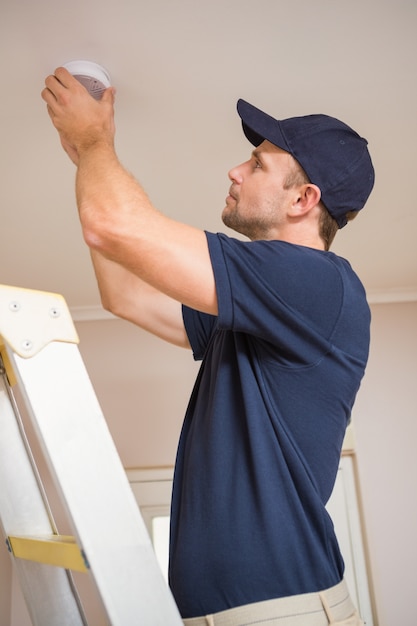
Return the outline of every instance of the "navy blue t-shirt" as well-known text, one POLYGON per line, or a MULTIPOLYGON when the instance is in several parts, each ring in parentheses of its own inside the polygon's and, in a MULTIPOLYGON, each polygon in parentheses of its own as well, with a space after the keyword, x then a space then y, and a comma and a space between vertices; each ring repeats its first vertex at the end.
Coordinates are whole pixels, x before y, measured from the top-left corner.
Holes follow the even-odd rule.
POLYGON ((182 617, 187 618, 209 614, 248 603, 328 588, 342 579, 344 567, 332 523, 324 507, 334 486, 345 430, 368 357, 370 313, 362 285, 347 261, 331 253, 278 241, 243 242, 223 235, 207 233, 218 298, 218 317, 183 308, 184 321, 195 358, 203 360, 188 407, 180 439, 174 481, 171 521, 170 584, 182 617))

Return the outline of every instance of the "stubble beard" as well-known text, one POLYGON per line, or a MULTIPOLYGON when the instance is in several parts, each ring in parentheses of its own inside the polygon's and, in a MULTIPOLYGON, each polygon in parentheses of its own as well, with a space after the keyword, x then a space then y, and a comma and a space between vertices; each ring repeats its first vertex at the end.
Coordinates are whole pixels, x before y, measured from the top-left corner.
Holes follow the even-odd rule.
POLYGON ((248 216, 244 216, 239 210, 237 202, 234 207, 226 206, 222 214, 222 221, 227 227, 247 237, 251 240, 269 239, 272 225, 272 212, 268 212, 267 214, 263 214, 259 211, 254 210, 252 215, 248 216))

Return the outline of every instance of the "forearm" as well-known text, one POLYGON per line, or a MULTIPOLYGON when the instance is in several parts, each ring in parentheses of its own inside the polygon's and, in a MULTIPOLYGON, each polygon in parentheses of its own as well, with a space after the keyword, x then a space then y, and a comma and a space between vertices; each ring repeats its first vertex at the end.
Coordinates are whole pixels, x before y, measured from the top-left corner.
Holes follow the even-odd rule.
POLYGON ((104 257, 98 251, 90 249, 91 257, 100 294, 101 301, 104 308, 115 315, 133 321, 142 327, 139 319, 140 311, 150 294, 158 292, 154 288, 122 266, 104 257))
POLYGON ((204 232, 166 217, 154 207, 140 184, 121 166, 111 146, 97 144, 80 156, 77 177, 77 199, 84 236, 87 244, 107 258, 121 265, 160 291, 180 302, 207 312, 216 313, 217 305, 213 274, 209 257, 207 242, 204 232))
MULTIPOLYGON (((126 300, 131 292, 132 285, 134 277, 133 274, 121 266, 105 258, 96 250, 90 249, 90 253, 100 295, 101 302, 104 309, 120 317, 127 317, 126 304, 126 300)), ((136 278, 137 282, 140 279, 136 278)))
POLYGON ((145 330, 175 345, 186 348, 190 347, 183 323, 181 305, 143 281, 123 267, 105 258, 98 251, 91 250, 91 256, 98 284, 103 307, 115 315, 135 324, 145 330))
POLYGON ((80 219, 85 239, 89 247, 97 250, 107 257, 119 263, 123 263, 123 247, 122 240, 131 232, 133 227, 143 232, 151 230, 153 220, 157 220, 159 215, 150 202, 148 197, 142 187, 134 178, 120 163, 112 145, 105 141, 97 143, 80 153, 76 177, 76 196, 80 219))

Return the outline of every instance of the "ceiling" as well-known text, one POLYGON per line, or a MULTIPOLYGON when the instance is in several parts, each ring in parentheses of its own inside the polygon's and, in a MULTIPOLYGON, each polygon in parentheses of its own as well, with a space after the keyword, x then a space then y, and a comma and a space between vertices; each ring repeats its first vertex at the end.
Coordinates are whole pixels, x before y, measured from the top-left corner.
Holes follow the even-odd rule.
POLYGON ((341 118, 368 139, 376 171, 376 186, 367 206, 356 221, 338 233, 333 250, 349 259, 363 280, 371 301, 417 300, 417 198, 412 188, 417 163, 416 0, 227 0, 72 0, 64 3, 59 0, 2 0, 0 9, 1 129, 1 210, 0 283, 62 293, 75 315, 98 310, 99 299, 87 248, 82 240, 74 199, 74 167, 63 152, 40 95, 46 75, 65 62, 76 59, 90 59, 107 67, 117 91, 116 116, 118 153, 122 162, 143 184, 157 207, 170 216, 208 230, 225 230, 219 218, 229 184, 226 173, 234 165, 246 159, 251 148, 243 136, 235 103, 239 96, 280 118, 321 112, 341 118))

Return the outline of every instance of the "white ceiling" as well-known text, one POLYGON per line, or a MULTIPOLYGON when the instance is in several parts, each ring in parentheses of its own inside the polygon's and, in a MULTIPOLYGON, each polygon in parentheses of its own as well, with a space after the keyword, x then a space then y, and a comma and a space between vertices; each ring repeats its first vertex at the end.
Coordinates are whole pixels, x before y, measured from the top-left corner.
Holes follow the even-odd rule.
POLYGON ((65 3, 58 0, 3 0, 0 8, 1 130, 1 242, 0 251, 1 283, 62 293, 73 311, 93 309, 100 303, 88 252, 81 238, 74 200, 74 167, 62 151, 40 95, 45 76, 70 59, 89 59, 107 67, 117 90, 117 147, 122 162, 141 180, 157 207, 176 218, 210 230, 224 230, 219 217, 228 187, 227 170, 247 157, 251 148, 242 134, 235 106, 239 96, 279 117, 322 112, 341 118, 368 139, 376 171, 376 186, 367 207, 356 221, 337 234, 334 250, 349 259, 362 278, 372 301, 417 299, 417 198, 412 187, 416 172, 417 108, 416 60, 417 3, 413 0, 197 0, 74 0, 65 3))

